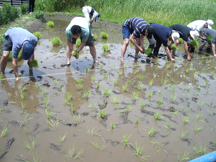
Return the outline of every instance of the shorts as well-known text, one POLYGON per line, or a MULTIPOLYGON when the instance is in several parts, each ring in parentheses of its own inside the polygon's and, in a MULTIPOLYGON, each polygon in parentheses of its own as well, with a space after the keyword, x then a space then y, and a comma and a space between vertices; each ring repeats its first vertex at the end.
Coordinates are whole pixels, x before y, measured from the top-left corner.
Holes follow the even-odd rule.
MULTIPOLYGON (((130 36, 131 33, 132 35, 133 31, 130 31, 130 29, 126 27, 123 25, 122 24, 122 29, 123 39, 127 38, 128 40, 130 36)), ((140 38, 140 35, 139 35, 135 38, 140 38)))
MULTIPOLYGON (((88 38, 88 39, 85 45, 86 46, 94 46, 94 38, 92 34, 91 35, 91 31, 88 38)), ((76 40, 73 36, 72 39, 72 44, 76 44, 76 40)), ((82 37, 81 40, 82 42, 82 37)))
POLYGON ((10 39, 8 34, 6 32, 3 36, 3 51, 12 51, 12 41, 10 39))

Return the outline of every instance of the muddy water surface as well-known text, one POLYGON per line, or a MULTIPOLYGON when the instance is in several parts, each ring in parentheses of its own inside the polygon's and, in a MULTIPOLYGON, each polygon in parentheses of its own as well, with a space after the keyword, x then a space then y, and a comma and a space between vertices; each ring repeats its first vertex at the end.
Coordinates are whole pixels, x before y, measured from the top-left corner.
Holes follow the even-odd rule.
POLYGON ((99 63, 94 64, 88 47, 83 48, 79 59, 71 58, 71 67, 66 67, 66 48, 65 29, 70 22, 70 18, 59 18, 49 17, 55 24, 54 28, 43 27, 41 38, 35 52, 35 56, 39 61, 39 68, 30 73, 26 62, 20 63, 19 71, 23 73, 20 82, 14 81, 14 74, 10 72, 13 66, 7 65, 6 75, 1 82, 0 111, 0 132, 5 126, 9 126, 7 134, 0 138, 0 153, 1 161, 33 161, 34 157, 41 161, 106 161, 138 161, 142 160, 154 162, 159 161, 181 161, 185 152, 189 160, 202 155, 197 150, 204 149, 206 154, 216 149, 215 91, 216 87, 215 77, 215 60, 211 57, 201 54, 192 54, 193 58, 191 62, 184 60, 183 56, 184 50, 180 45, 176 59, 176 63, 167 62, 162 48, 160 58, 154 59, 141 54, 138 60, 134 63, 134 47, 130 46, 127 50, 124 63, 119 62, 122 43, 121 24, 108 23, 101 20, 93 24, 92 33, 97 35, 98 39, 95 44, 99 63), (62 42, 61 47, 54 47, 50 41, 52 37, 59 37, 62 42), (107 32, 109 37, 106 41, 100 38, 100 32, 107 32), (101 48, 104 43, 109 44, 110 52, 104 52, 101 48), (143 149, 140 155, 135 155, 138 147, 143 149), (156 131, 152 136, 149 135, 152 128, 156 131), (154 119, 158 112, 160 120, 154 119), (35 147, 31 145, 35 139, 35 147), (128 136, 128 143, 124 142, 128 136), (29 143, 30 150, 26 148, 29 143), (106 90, 110 94, 105 94, 106 90), (100 115, 104 110, 104 114, 100 115))

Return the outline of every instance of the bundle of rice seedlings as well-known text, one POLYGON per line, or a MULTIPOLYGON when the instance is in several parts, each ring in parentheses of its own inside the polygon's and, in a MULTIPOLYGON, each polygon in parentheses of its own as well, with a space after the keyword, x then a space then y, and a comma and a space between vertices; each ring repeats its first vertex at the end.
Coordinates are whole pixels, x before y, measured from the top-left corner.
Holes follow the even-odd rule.
POLYGON ((62 43, 61 42, 60 38, 52 38, 51 41, 52 42, 54 46, 58 46, 62 43))
POLYGON ((152 53, 152 49, 150 48, 149 48, 145 50, 145 52, 148 56, 152 53))
POLYGON ((48 21, 47 24, 47 26, 52 27, 54 26, 54 22, 50 21, 48 21))
POLYGON ((183 39, 181 38, 178 39, 180 45, 181 44, 183 43, 183 39))
POLYGON ((104 52, 109 51, 109 45, 108 44, 104 44, 102 47, 102 50, 106 51, 104 52))
POLYGON ((108 34, 104 32, 103 33, 102 31, 101 36, 103 39, 107 39, 108 38, 108 34))
POLYGON ((212 40, 211 36, 207 36, 207 41, 209 42, 213 41, 212 40))
MULTIPOLYGON (((21 49, 18 55, 18 61, 22 59, 22 51, 21 49)), ((12 51, 11 50, 8 58, 8 61, 12 61, 12 57, 13 59, 12 55, 12 51)))
POLYGON ((36 37, 37 37, 38 41, 41 37, 41 33, 40 32, 36 32, 32 34, 36 37))
POLYGON ((38 61, 39 60, 35 59, 31 61, 33 62, 30 63, 30 67, 38 68, 39 66, 38 61))
POLYGON ((96 42, 97 39, 97 35, 94 35, 94 39, 96 42))
POLYGON ((77 50, 75 50, 75 58, 78 59, 79 58, 79 54, 77 50))
POLYGON ((79 47, 81 43, 81 39, 79 37, 76 41, 76 46, 79 47))
POLYGON ((192 40, 190 44, 190 45, 194 47, 198 47, 199 45, 198 41, 194 40, 192 40))
POLYGON ((177 47, 173 44, 171 44, 170 48, 173 50, 177 50, 177 47))

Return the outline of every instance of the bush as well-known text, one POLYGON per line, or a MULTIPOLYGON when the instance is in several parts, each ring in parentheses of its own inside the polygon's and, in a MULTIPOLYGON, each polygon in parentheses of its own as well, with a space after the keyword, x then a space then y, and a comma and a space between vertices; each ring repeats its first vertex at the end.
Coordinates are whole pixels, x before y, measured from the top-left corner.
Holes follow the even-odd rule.
POLYGON ((28 4, 22 4, 21 7, 21 12, 22 14, 26 14, 28 11, 28 4))
POLYGON ((4 24, 7 24, 10 20, 10 14, 11 16, 10 12, 12 7, 11 4, 7 3, 3 3, 2 14, 2 16, 4 24))
POLYGON ((108 34, 104 32, 103 33, 102 31, 101 36, 103 39, 107 39, 108 38, 108 34))
POLYGON ((10 14, 11 12, 10 21, 12 21, 19 17, 19 9, 17 7, 12 7, 11 10, 10 14))
POLYGON ((102 48, 105 52, 108 51, 109 51, 109 45, 108 44, 104 44, 102 47, 102 48))
POLYGON ((37 37, 38 41, 41 37, 41 33, 40 32, 36 32, 32 34, 36 37, 37 37))
MULTIPOLYGON (((18 55, 18 61, 22 59, 22 51, 21 49, 18 55)), ((12 57, 13 59, 12 55, 12 51, 11 50, 8 58, 8 61, 12 61, 12 57)))
POLYGON ((46 4, 43 2, 45 1, 37 0, 35 2, 35 10, 40 11, 45 11, 46 9, 46 4))
POLYGON ((0 25, 2 25, 4 23, 3 18, 3 14, 1 13, 3 13, 1 8, 0 10, 0 25))
POLYGON ((79 47, 81 43, 81 39, 79 37, 76 41, 76 46, 78 46, 79 47))
POLYGON ((52 42, 54 46, 59 46, 61 44, 61 40, 58 38, 52 38, 51 41, 52 42))
POLYGON ((44 12, 35 12, 33 13, 35 18, 38 19, 39 19, 43 22, 46 22, 46 18, 45 17, 44 12))
POLYGON ((54 26, 54 22, 50 21, 48 21, 47 24, 47 26, 52 27, 54 26))

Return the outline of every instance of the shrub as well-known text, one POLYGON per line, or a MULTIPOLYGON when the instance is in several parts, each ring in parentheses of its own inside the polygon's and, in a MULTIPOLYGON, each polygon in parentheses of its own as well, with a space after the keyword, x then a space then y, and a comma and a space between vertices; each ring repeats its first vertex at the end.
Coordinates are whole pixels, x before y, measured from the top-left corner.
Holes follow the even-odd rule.
POLYGON ((108 34, 104 32, 103 33, 102 31, 101 36, 103 39, 107 39, 108 38, 108 34))
POLYGON ((46 22, 46 21, 45 17, 44 12, 34 12, 34 15, 36 19, 40 19, 42 22, 46 22))
POLYGON ((76 45, 79 47, 81 43, 81 39, 79 37, 76 41, 76 45))
POLYGON ((47 26, 52 27, 54 26, 54 22, 50 21, 48 21, 47 24, 47 26))
POLYGON ((61 40, 58 38, 52 38, 51 41, 52 42, 54 46, 59 46, 61 44, 61 40))
POLYGON ((0 25, 2 25, 4 23, 3 18, 3 13, 1 7, 0 10, 0 25))
POLYGON ((190 45, 194 47, 198 47, 199 45, 198 41, 194 40, 192 40, 190 44, 190 45))
POLYGON ((35 10, 40 11, 45 11, 46 9, 46 4, 43 2, 45 1, 37 0, 35 2, 35 10))
POLYGON ((26 14, 28 11, 28 4, 22 4, 21 7, 21 12, 22 14, 26 14))
MULTIPOLYGON (((18 55, 18 61, 22 59, 22 51, 21 49, 18 55)), ((12 61, 12 57, 13 59, 12 55, 12 51, 11 50, 8 58, 8 61, 12 61)))
POLYGON ((180 44, 184 43, 183 42, 183 39, 181 38, 178 39, 180 44))
POLYGON ((109 51, 109 45, 108 44, 104 44, 102 47, 103 50, 105 51, 109 51))
POLYGON ((2 14, 2 16, 4 24, 7 24, 10 20, 10 15, 12 14, 10 14, 12 6, 10 5, 12 4, 7 3, 3 3, 2 14))
POLYGON ((1 36, 0 39, 0 43, 3 43, 3 36, 1 36))
POLYGON ((40 32, 36 32, 32 34, 36 37, 37 37, 38 41, 41 37, 41 33, 40 32))

